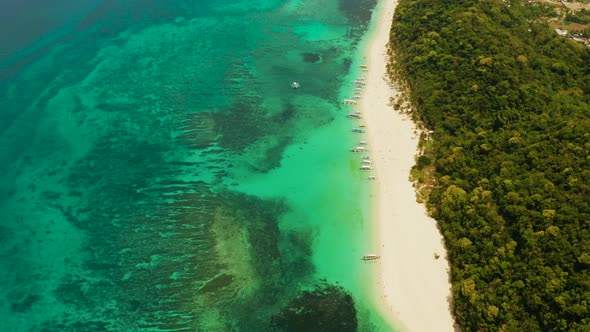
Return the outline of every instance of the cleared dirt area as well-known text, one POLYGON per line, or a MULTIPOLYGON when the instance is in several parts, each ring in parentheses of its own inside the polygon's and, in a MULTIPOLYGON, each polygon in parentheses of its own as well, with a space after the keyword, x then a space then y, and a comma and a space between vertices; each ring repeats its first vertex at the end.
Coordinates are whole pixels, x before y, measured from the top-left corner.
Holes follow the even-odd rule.
POLYGON ((581 9, 585 9, 590 10, 590 2, 586 3, 582 2, 569 1, 549 0, 540 0, 540 2, 548 3, 553 4, 557 6, 564 7, 568 9, 573 12, 575 12, 581 9))

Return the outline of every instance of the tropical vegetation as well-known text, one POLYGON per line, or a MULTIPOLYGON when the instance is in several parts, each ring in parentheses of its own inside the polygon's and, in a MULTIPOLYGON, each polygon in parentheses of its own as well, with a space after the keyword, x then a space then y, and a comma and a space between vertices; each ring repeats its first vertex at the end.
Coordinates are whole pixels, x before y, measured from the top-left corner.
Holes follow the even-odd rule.
POLYGON ((583 44, 558 36, 544 19, 553 9, 540 5, 531 5, 528 1, 430 0, 399 0, 391 32, 389 74, 399 81, 408 93, 393 104, 411 106, 409 111, 424 127, 421 143, 422 153, 413 172, 420 183, 430 212, 437 221, 444 236, 450 261, 454 312, 457 321, 465 331, 590 331, 590 52, 583 44))

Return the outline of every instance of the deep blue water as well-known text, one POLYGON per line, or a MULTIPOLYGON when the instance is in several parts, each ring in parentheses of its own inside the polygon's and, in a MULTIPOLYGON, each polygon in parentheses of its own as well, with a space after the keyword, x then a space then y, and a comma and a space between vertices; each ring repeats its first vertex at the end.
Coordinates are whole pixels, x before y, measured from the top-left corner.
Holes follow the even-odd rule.
POLYGON ((31 0, 2 0, 0 4, 0 49, 0 72, 10 68, 16 62, 23 62, 28 57, 44 48, 49 47, 63 38, 73 33, 78 25, 95 7, 100 0, 57 0, 53 1, 31 0))
MULTIPOLYGON (((339 92, 351 68, 352 58, 375 3, 369 0, 238 1, 125 0, 36 2, 11 0, 0 3, 0 139, 0 321, 0 331, 255 331, 288 330, 293 322, 279 318, 297 298, 311 306, 319 304, 304 294, 320 283, 313 260, 314 236, 319 227, 312 217, 287 225, 288 216, 307 214, 288 198, 310 196, 304 191, 290 197, 293 189, 262 183, 276 193, 271 199, 239 190, 248 179, 270 174, 284 165, 285 151, 297 145, 302 150, 310 136, 333 125, 342 114, 339 92), (289 83, 296 79, 303 83, 295 94, 289 83)), ((343 137, 309 152, 309 170, 337 160, 325 160, 334 146, 342 149, 353 139, 343 137)), ((344 311, 347 302, 324 290, 319 306, 331 312, 344 311)), ((372 330, 371 319, 353 316, 324 318, 357 324, 361 330, 372 330)))

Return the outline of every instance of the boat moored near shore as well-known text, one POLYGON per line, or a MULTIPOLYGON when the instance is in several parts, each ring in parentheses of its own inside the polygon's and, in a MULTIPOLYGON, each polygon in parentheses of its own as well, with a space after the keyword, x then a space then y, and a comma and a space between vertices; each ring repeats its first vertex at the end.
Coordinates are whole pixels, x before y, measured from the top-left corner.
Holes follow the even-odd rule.
POLYGON ((365 254, 367 255, 363 255, 362 259, 365 261, 372 261, 377 260, 381 258, 379 255, 373 254, 365 254))

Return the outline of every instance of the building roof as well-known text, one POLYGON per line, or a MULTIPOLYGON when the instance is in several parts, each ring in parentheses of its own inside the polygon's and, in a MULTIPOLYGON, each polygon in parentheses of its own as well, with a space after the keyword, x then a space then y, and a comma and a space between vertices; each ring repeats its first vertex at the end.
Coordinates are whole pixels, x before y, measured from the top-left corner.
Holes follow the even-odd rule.
POLYGON ((567 30, 559 29, 555 28, 557 29, 554 29, 559 36, 566 36, 568 35, 568 31, 567 30))

